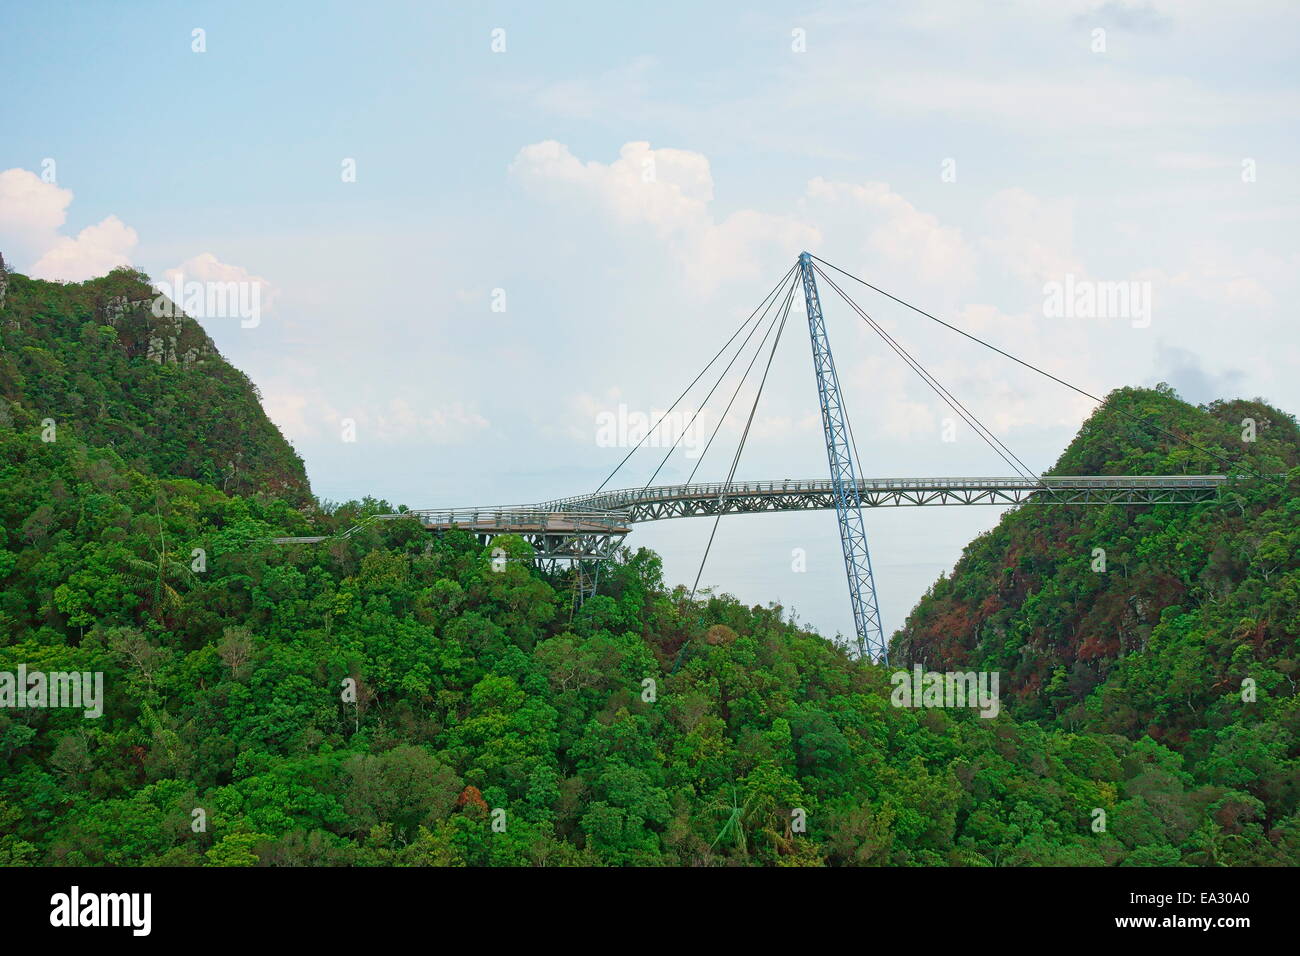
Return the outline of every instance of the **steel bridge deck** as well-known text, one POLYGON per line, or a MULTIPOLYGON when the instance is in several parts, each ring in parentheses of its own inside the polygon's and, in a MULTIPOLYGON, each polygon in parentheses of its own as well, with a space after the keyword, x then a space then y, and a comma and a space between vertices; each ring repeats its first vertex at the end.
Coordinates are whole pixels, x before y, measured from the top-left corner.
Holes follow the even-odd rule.
MULTIPOLYGON (((578 560, 609 558, 635 523, 668 519, 729 514, 835 509, 834 489, 829 479, 788 480, 659 486, 568 497, 531 505, 411 511, 376 517, 382 520, 414 517, 432 532, 458 528, 474 534, 485 543, 495 534, 516 533, 532 544, 539 558, 578 560)), ((1229 479, 1221 475, 1186 476, 1080 476, 1031 479, 999 477, 968 478, 858 479, 855 490, 863 507, 1052 504, 1107 505, 1196 504, 1214 499, 1229 479)))
MULTIPOLYGON (((855 487, 862 507, 992 504, 1010 506, 1029 502, 1059 504, 1192 504, 1214 499, 1228 477, 1219 475, 1139 477, 1109 476, 1047 477, 1036 479, 995 477, 968 478, 858 479, 855 487)), ((630 523, 679 517, 772 511, 834 509, 833 485, 829 479, 787 480, 667 486, 620 490, 554 500, 534 507, 572 513, 590 509, 622 513, 630 523)))

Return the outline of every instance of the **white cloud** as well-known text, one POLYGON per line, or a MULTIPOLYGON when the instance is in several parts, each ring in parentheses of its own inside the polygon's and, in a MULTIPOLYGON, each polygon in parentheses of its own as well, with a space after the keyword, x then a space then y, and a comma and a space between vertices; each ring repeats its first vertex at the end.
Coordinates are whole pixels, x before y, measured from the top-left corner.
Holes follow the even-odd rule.
POLYGON ((729 280, 759 276, 759 251, 775 244, 793 256, 801 247, 818 243, 820 231, 796 219, 742 208, 719 222, 711 209, 714 193, 709 159, 696 152, 667 148, 653 149, 648 142, 629 142, 622 147, 618 159, 611 163, 581 162, 564 144, 551 140, 523 147, 510 166, 510 174, 527 189, 554 202, 575 202, 600 213, 616 225, 646 232, 667 245, 690 279, 708 291, 729 280))
POLYGON ((1290 331, 1290 319, 1277 311, 1278 303, 1288 301, 1300 261, 1300 252, 1289 253, 1270 250, 1264 246, 1238 246, 1216 237, 1198 241, 1175 270, 1153 268, 1137 272, 1135 278, 1151 281, 1161 304, 1162 317, 1168 315, 1170 305, 1196 300, 1212 306, 1220 316, 1249 315, 1257 331, 1263 331, 1268 323, 1279 321, 1290 331))
POLYGON ((916 375, 890 351, 886 354, 872 354, 857 362, 847 363, 842 384, 845 394, 877 396, 876 414, 858 420, 855 430, 864 440, 872 436, 905 439, 937 435, 938 423, 933 402, 913 397, 910 378, 916 375))
POLYGON ((62 237, 32 266, 31 275, 36 278, 76 282, 103 275, 114 268, 131 265, 131 256, 138 242, 138 233, 115 216, 110 215, 98 224, 84 228, 74 237, 62 237))
POLYGON ((655 58, 647 56, 637 56, 626 65, 603 73, 593 79, 581 78, 557 81, 543 85, 533 95, 536 105, 545 111, 564 117, 586 119, 599 115, 627 109, 629 102, 644 97, 650 88, 648 75, 656 65, 655 58))
POLYGON ((418 399, 413 402, 399 396, 373 411, 364 411, 357 416, 358 424, 373 427, 380 441, 396 441, 421 440, 436 444, 448 444, 466 441, 474 434, 490 427, 489 421, 477 412, 458 401, 431 407, 425 406, 418 399))
POLYGON ((868 232, 862 253, 894 270, 908 270, 927 282, 943 281, 959 284, 975 277, 974 255, 957 228, 942 225, 934 215, 923 212, 883 182, 869 182, 860 184, 833 182, 817 177, 808 184, 807 197, 816 206, 820 220, 828 217, 843 218, 845 203, 855 207, 849 215, 860 231, 868 232))
POLYGON ((195 281, 203 283, 245 283, 259 287, 259 302, 262 312, 270 311, 279 295, 280 290, 263 277, 251 273, 245 268, 220 261, 212 252, 203 252, 186 260, 179 265, 164 271, 167 281, 173 285, 195 281))
POLYGON ((132 252, 138 243, 138 234, 115 216, 108 216, 98 224, 85 227, 75 237, 60 234, 73 196, 71 191, 46 182, 28 170, 13 168, 0 172, 0 250, 13 260, 14 265, 37 278, 79 282, 103 274, 116 267, 130 264, 132 252))
POLYGON ((12 168, 0 172, 0 244, 0 248, 10 259, 25 266, 57 242, 59 229, 66 220, 66 210, 72 199, 71 191, 44 182, 35 173, 19 168, 12 168))
POLYGON ((648 142, 629 142, 621 148, 619 158, 610 164, 579 161, 564 144, 546 140, 523 148, 510 166, 510 173, 523 183, 553 198, 568 198, 575 193, 591 199, 621 224, 648 224, 664 239, 684 229, 697 227, 709 221, 707 205, 713 198, 713 185, 708 159, 697 153, 673 149, 652 149, 648 142))
POLYGON ((875 78, 864 91, 877 109, 895 114, 914 115, 932 112, 958 117, 968 122, 976 118, 1020 131, 1027 126, 1039 133, 1053 131, 1078 137, 1102 132, 1146 131, 1157 116, 1164 125, 1200 130, 1235 123, 1249 117, 1295 117, 1298 99, 1290 94, 1247 97, 1203 89, 1194 80, 1178 77, 1149 77, 1081 69, 1061 79, 1046 79, 1039 73, 998 77, 931 71, 901 70, 875 78))
POLYGON ((277 388, 262 390, 262 405, 268 417, 291 442, 318 436, 321 423, 331 419, 321 414, 327 411, 334 416, 333 409, 314 400, 310 400, 304 393, 277 388), (310 414, 315 409, 318 414, 310 414))
POLYGON ((295 385, 276 383, 263 389, 263 406, 270 418, 292 442, 342 436, 344 420, 354 421, 357 442, 451 444, 462 443, 490 427, 490 422, 475 410, 458 401, 430 406, 422 400, 399 396, 377 403, 353 401, 343 410, 337 408, 323 390, 315 389, 306 390, 295 385))
POLYGON ((1017 277, 1034 283, 1060 279, 1067 274, 1083 275, 1084 265, 1074 252, 1074 203, 1068 199, 1044 199, 1018 187, 997 192, 988 202, 989 235, 982 239, 981 246, 1017 277))
POLYGON ((1154 166, 1163 169, 1198 172, 1240 168, 1242 158, 1198 152, 1176 151, 1167 151, 1156 154, 1153 158, 1154 166))
MULTIPOLYGON (((973 125, 996 129, 1001 136, 1066 138, 1073 150, 1097 150, 1143 160, 1168 146, 1144 147, 1165 141, 1170 130, 1226 131, 1247 123, 1282 124, 1300 117, 1300 96, 1291 84, 1215 83, 1215 71, 1201 66, 1226 50, 1249 49, 1258 64, 1291 56, 1287 30, 1278 27, 1290 14, 1282 2, 1235 4, 1178 0, 1062 0, 1053 4, 1016 0, 991 7, 952 0, 930 0, 916 3, 855 8, 833 5, 810 16, 810 42, 817 43, 818 58, 806 69, 780 76, 782 95, 817 104, 833 116, 847 108, 876 117, 900 117, 913 124, 946 117, 954 125, 943 134, 948 138, 973 125), (870 71, 860 69, 864 44, 878 36, 893 36, 893 44, 876 49, 870 71), (1093 29, 1107 30, 1107 51, 1092 53, 1093 29), (1175 57, 1188 61, 1184 69, 1168 67, 1175 57)), ((1250 73, 1247 63, 1233 64, 1238 75, 1250 73)))

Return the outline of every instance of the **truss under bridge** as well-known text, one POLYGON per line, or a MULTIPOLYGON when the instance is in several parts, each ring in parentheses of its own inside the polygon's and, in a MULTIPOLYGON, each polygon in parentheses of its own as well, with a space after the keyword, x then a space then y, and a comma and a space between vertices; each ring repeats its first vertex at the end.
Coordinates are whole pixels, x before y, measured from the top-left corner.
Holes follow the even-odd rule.
POLYGON ((626 514, 592 509, 576 509, 567 512, 542 506, 519 506, 436 510, 417 510, 378 516, 381 520, 416 518, 426 529, 437 532, 457 528, 474 534, 481 544, 487 544, 495 535, 507 533, 519 535, 532 546, 538 559, 553 561, 603 560, 610 558, 630 529, 626 514))

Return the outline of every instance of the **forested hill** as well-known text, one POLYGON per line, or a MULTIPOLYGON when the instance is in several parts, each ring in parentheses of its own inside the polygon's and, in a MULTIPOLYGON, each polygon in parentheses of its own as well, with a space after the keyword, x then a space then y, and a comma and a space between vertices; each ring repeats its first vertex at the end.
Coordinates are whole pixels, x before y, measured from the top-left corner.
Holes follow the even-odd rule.
POLYGON ((262 491, 302 504, 311 498, 302 462, 265 414, 252 381, 222 358, 201 325, 181 312, 158 318, 151 307, 157 295, 143 273, 119 268, 100 278, 73 284, 33 280, 18 274, 5 274, 0 260, 0 410, 23 427, 46 421, 92 445, 117 449, 127 461, 160 475, 194 478, 240 494, 262 491))
MULTIPOLYGON (((1005 660, 1022 716, 958 707, 891 706, 891 670, 856 661, 773 606, 749 608, 721 594, 695 601, 663 582, 658 557, 640 549, 603 570, 598 594, 578 605, 569 579, 533 568, 525 542, 505 535, 486 547, 461 531, 433 537, 415 521, 383 522, 315 544, 275 546, 269 536, 335 533, 392 504, 370 500, 329 511, 306 507, 301 466, 259 408, 251 388, 187 321, 163 336, 141 309, 143 277, 119 271, 95 282, 63 287, 10 276, 0 326, 0 865, 1103 865, 1300 863, 1294 748, 1295 515, 1273 490, 1243 486, 1225 513, 1203 509, 1175 516, 1017 512, 997 534, 1024 536, 1004 574, 1000 546, 978 542, 954 580, 973 590, 926 600, 901 640, 930 659, 1005 660), (1119 583, 1181 578, 1182 570, 1144 570, 1148 554, 1217 548, 1216 534, 1229 534, 1210 574, 1117 605, 1122 636, 1078 642, 1069 627, 1119 583), (19 670, 102 674, 101 712, 15 704, 11 679, 19 670), (1122 539, 1101 582, 1077 572, 1068 522, 1087 520, 1122 539), (1259 702, 1241 707, 1233 681, 1247 673, 1259 680, 1259 702), (1102 675, 1072 704, 1075 660, 1102 675), (941 621, 983 622, 974 646, 941 621), (1029 666, 1045 654, 1064 654, 1060 671, 1029 666), (1032 533, 1057 523, 1066 536, 1042 544, 1032 533), (1117 700, 1088 699, 1122 677, 1117 700), (59 422, 56 440, 46 440, 45 417, 59 422), (224 462, 242 448, 238 477, 224 462), (493 546, 518 560, 493 562, 493 546)), ((1294 426, 1276 413, 1261 433, 1260 452, 1293 463, 1294 426)), ((1146 439, 1133 433, 1090 470, 1122 467, 1146 439)), ((1198 420, 1215 418, 1148 392, 1131 395, 1198 420)))
POLYGON ((892 642, 897 661, 920 661, 937 668, 974 667, 1001 671, 1003 695, 1016 716, 1074 732, 1147 736, 1180 752, 1196 779, 1232 781, 1260 800, 1267 818, 1291 812, 1297 797, 1297 736, 1300 732, 1300 497, 1300 432, 1293 417, 1258 401, 1217 402, 1197 408, 1183 402, 1168 388, 1119 390, 1093 415, 1053 469, 1056 474, 1156 474, 1253 472, 1275 478, 1242 477, 1217 503, 1192 506, 1125 507, 1029 506, 1008 513, 994 530, 971 543, 951 575, 935 583, 892 642), (1230 469, 1210 451, 1242 466, 1230 469))

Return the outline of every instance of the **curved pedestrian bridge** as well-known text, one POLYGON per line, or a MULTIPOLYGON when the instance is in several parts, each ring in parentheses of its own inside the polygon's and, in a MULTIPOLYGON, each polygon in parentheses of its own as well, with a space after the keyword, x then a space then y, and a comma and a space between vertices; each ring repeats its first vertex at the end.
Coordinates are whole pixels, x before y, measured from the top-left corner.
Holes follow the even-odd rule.
MULTIPOLYGON (((426 509, 376 516, 380 521, 414 517, 430 530, 464 529, 485 540, 498 533, 516 533, 531 541, 540 556, 606 558, 636 523, 676 518, 769 512, 836 509, 835 492, 830 479, 784 479, 778 480, 655 486, 568 497, 529 505, 426 509)), ((863 479, 856 481, 856 496, 847 503, 870 507, 981 505, 1013 506, 1022 504, 1131 505, 1191 504, 1213 500, 1230 478, 1220 475, 1184 476, 1056 476, 1033 479, 1014 477, 863 479)))

